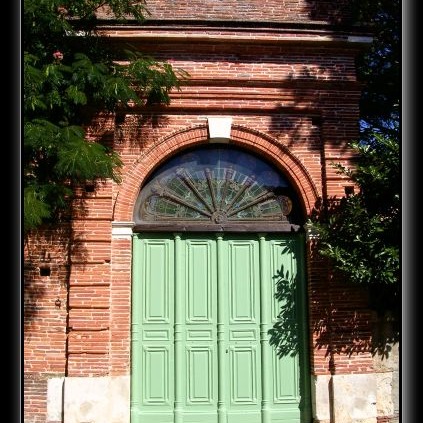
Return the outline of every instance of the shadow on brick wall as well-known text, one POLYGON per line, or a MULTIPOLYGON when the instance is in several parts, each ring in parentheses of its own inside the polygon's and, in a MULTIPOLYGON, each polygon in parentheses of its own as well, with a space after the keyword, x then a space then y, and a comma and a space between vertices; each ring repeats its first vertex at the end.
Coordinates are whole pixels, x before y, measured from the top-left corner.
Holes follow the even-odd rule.
POLYGON ((24 299, 24 325, 26 334, 36 336, 39 330, 47 330, 49 325, 49 319, 54 319, 54 310, 66 313, 68 301, 68 291, 71 261, 83 260, 86 255, 86 250, 82 242, 75 237, 72 230, 71 224, 67 222, 53 225, 45 225, 37 230, 31 232, 24 240, 24 289, 23 293, 24 299), (30 331, 28 326, 35 323, 38 329, 30 331))
MULTIPOLYGON (((310 249, 310 258, 315 273, 311 274, 309 278, 309 295, 316 299, 310 304, 311 328, 314 339, 313 349, 325 350, 325 355, 331 359, 337 355, 351 356, 369 352, 372 356, 378 355, 381 359, 390 357, 393 345, 398 343, 400 339, 401 317, 401 287, 400 283, 390 285, 373 283, 368 285, 360 285, 347 281, 343 275, 332 267, 328 258, 322 257, 319 251, 319 238, 311 240, 310 249)), ((312 214, 314 219, 326 219, 337 207, 339 200, 335 197, 331 197, 326 204, 318 204, 312 214)))

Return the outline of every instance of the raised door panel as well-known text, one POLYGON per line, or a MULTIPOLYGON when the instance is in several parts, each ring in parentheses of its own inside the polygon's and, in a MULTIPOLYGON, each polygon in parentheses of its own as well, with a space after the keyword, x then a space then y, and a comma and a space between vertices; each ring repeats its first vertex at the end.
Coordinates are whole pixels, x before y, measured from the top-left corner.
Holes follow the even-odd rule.
POLYGON ((284 353, 278 357, 273 349, 273 372, 275 376, 274 390, 273 395, 275 403, 286 403, 291 402, 297 404, 299 400, 299 344, 297 311, 298 307, 297 296, 298 286, 301 282, 298 275, 295 256, 296 256, 296 243, 291 240, 282 239, 280 240, 274 240, 269 242, 271 264, 270 265, 273 282, 273 305, 274 309, 273 314, 272 324, 276 322, 276 316, 280 315, 283 329, 284 353))
POLYGON ((227 359, 227 399, 228 423, 243 422, 247 423, 260 421, 261 409, 261 356, 259 335, 260 307, 259 263, 258 258, 259 249, 258 242, 244 239, 230 239, 225 241, 224 258, 221 262, 225 270, 221 273, 228 279, 221 281, 223 286, 227 289, 225 312, 226 318, 225 327, 228 350, 227 359))
POLYGON ((184 359, 179 362, 180 366, 175 375, 183 381, 180 385, 182 406, 182 422, 194 421, 208 423, 217 421, 217 355, 216 326, 217 304, 216 297, 217 293, 216 244, 215 240, 198 238, 194 239, 183 240, 180 259, 180 273, 177 280, 177 288, 180 292, 181 310, 183 314, 178 319, 183 326, 183 353, 184 359))
POLYGON ((174 339, 173 335, 174 315, 174 246, 172 240, 162 239, 142 239, 134 243, 134 255, 136 259, 133 269, 133 304, 137 307, 133 307, 132 332, 132 360, 133 364, 131 384, 132 394, 132 410, 131 417, 133 422, 141 422, 148 421, 152 423, 173 422, 174 396, 174 339))
POLYGON ((311 419, 308 396, 309 388, 306 384, 308 380, 303 377, 308 375, 306 362, 302 359, 306 345, 303 341, 306 336, 301 320, 304 303, 304 277, 301 266, 302 262, 300 244, 297 237, 286 236, 281 238, 271 239, 267 241, 269 268, 272 282, 271 287, 271 325, 278 324, 281 331, 280 346, 280 355, 272 346, 271 351, 271 370, 273 377, 271 401, 272 417, 272 422, 300 423, 311 419))

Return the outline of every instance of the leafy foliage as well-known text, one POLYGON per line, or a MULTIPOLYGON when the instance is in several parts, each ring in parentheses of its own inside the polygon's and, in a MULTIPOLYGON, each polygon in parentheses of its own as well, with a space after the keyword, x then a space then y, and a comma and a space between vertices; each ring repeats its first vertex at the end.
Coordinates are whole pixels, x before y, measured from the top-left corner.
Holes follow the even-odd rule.
POLYGON ((344 281, 366 286, 370 294, 371 307, 383 312, 399 308, 400 280, 401 206, 401 177, 399 119, 399 110, 401 90, 400 45, 401 13, 401 2, 397 0, 384 0, 378 1, 356 0, 357 21, 367 24, 374 32, 374 41, 370 47, 360 55, 357 62, 358 77, 364 84, 360 107, 361 119, 361 130, 360 139, 351 143, 352 149, 357 153, 358 159, 354 166, 347 168, 339 164, 333 164, 340 174, 347 175, 359 190, 355 193, 340 199, 327 199, 325 206, 312 217, 310 222, 319 235, 319 252, 329 258, 338 272, 343 276, 344 281))
POLYGON ((315 222, 314 228, 320 233, 320 250, 321 254, 331 259, 347 280, 360 284, 392 284, 398 282, 400 271, 400 253, 399 249, 400 241, 400 179, 399 175, 400 165, 399 145, 395 140, 376 135, 373 144, 352 143, 352 147, 359 153, 359 159, 355 170, 350 170, 340 165, 336 165, 340 173, 347 174, 355 184, 361 188, 360 192, 354 195, 346 196, 328 210, 328 217, 320 221, 315 222))
POLYGON ((49 220, 62 218, 72 197, 72 186, 76 183, 110 178, 119 183, 119 173, 122 163, 118 155, 103 145, 86 139, 84 126, 95 111, 113 112, 130 104, 169 104, 171 89, 179 89, 181 80, 188 76, 184 71, 172 68, 169 64, 160 62, 137 51, 127 51, 127 64, 113 62, 111 53, 95 32, 96 11, 107 6, 117 19, 124 19, 129 15, 142 22, 147 12, 143 2, 129 0, 95 1, 79 0, 24 0, 23 19, 23 89, 24 176, 24 232, 35 228, 49 220))
POLYGON ((360 105, 361 118, 367 123, 363 128, 363 136, 370 136, 374 132, 389 132, 392 125, 397 128, 400 114, 401 82, 401 28, 402 4, 400 0, 356 0, 355 10, 357 14, 356 19, 360 22, 365 24, 373 31, 374 39, 368 50, 358 57, 357 64, 359 79, 364 83, 364 87, 360 105))

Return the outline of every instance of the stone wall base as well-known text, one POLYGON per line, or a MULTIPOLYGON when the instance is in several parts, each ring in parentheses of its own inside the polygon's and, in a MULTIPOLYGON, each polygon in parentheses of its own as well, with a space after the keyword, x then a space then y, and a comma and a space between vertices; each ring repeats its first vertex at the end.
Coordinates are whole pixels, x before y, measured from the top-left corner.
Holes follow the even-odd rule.
POLYGON ((53 378, 48 381, 47 419, 47 423, 129 423, 130 419, 130 376, 118 376, 116 377, 77 377, 53 378))
MULTIPOLYGON (((314 376, 312 383, 312 394, 313 416, 315 423, 377 423, 377 406, 378 378, 376 374, 350 374, 348 375, 322 375, 314 376)), ((393 398, 389 397, 385 400, 391 402, 393 398)))
MULTIPOLYGON (((49 379, 47 389, 47 423, 130 423, 130 375, 110 377, 61 377, 49 379)), ((390 380, 387 373, 382 377, 377 374, 352 374, 348 375, 320 375, 312 377, 312 391, 313 423, 386 423, 380 412, 384 411, 388 415, 394 411, 392 394, 389 390, 390 380)))

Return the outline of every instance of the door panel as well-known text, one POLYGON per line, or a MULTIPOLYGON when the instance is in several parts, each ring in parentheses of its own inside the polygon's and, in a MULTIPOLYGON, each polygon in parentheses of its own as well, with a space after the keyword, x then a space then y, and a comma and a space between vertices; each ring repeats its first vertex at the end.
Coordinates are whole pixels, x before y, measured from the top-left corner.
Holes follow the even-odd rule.
POLYGON ((175 317, 183 330, 180 352, 184 359, 179 360, 174 372, 176 381, 180 380, 176 394, 181 402, 180 411, 176 416, 176 421, 216 422, 217 392, 217 380, 216 309, 217 305, 216 298, 216 248, 215 241, 207 239, 188 239, 180 241, 181 247, 179 251, 178 259, 180 268, 177 287, 180 293, 180 315, 175 317))
POLYGON ((241 417, 246 422, 260 421, 261 409, 260 399, 261 395, 261 356, 259 336, 260 286, 257 282, 259 280, 258 241, 243 239, 227 239, 224 244, 222 264, 225 271, 227 291, 227 303, 221 304, 228 312, 224 323, 227 335, 229 354, 227 358, 228 373, 227 382, 228 386, 226 402, 228 411, 228 423, 239 422, 241 417))
POLYGON ((138 276, 134 279, 133 288, 133 303, 132 340, 132 360, 133 364, 132 381, 136 394, 132 398, 132 408, 140 411, 141 421, 147 421, 152 423, 173 422, 174 394, 173 382, 174 362, 174 332, 173 327, 174 303, 172 299, 174 290, 174 241, 170 239, 144 239, 134 243, 134 273, 138 276))
MULTIPOLYGON (((274 380, 274 403, 287 403, 291 402, 295 404, 299 399, 299 360, 294 360, 289 356, 278 357, 274 351, 272 351, 273 359, 273 371, 276 376, 274 380)), ((287 280, 291 281, 292 277, 298 273, 297 265, 295 257, 296 251, 291 239, 269 241, 271 274, 278 275, 282 274, 287 280)), ((287 305, 285 314, 285 327, 289 327, 290 332, 298 332, 298 322, 296 314, 297 308, 284 303, 298 302, 295 297, 295 286, 290 286, 286 284, 284 299, 279 301, 275 301, 276 285, 274 282, 272 288, 274 301, 273 299, 272 326, 276 321, 275 317, 277 316, 282 305, 287 305)))
POLYGON ((301 343, 291 346, 295 353, 278 357, 269 342, 268 330, 272 328, 284 300, 288 302, 288 325, 291 331, 303 331, 300 320, 305 319, 304 308, 303 276, 300 261, 299 239, 291 236, 255 237, 220 235, 192 236, 139 234, 134 237, 133 250, 132 376, 131 381, 131 422, 172 423, 192 422, 203 423, 297 423, 309 421, 309 404, 305 337, 297 336, 301 343), (282 274, 287 276, 286 295, 282 301, 276 301, 274 296, 277 277, 282 274))

